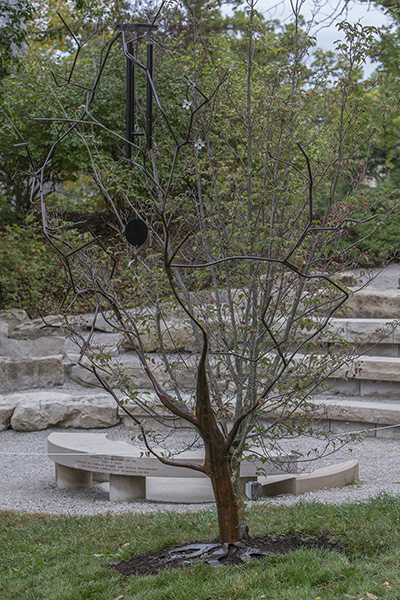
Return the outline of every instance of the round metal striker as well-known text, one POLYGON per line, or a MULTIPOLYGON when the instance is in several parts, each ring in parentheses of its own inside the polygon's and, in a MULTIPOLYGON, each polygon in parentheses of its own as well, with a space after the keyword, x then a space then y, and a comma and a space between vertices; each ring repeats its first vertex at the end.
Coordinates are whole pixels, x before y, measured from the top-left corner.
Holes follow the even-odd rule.
POLYGON ((128 242, 133 246, 140 246, 145 243, 148 233, 148 228, 145 222, 138 218, 134 218, 128 222, 125 228, 125 236, 128 242))

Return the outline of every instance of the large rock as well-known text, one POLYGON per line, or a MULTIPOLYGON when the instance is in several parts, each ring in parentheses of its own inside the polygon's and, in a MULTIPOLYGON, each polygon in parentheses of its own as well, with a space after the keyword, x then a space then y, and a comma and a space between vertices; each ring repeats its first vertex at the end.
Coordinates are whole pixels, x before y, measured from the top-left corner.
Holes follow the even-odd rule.
POLYGON ((8 309, 0 311, 0 322, 5 323, 10 331, 11 331, 24 322, 29 320, 28 315, 25 310, 21 309, 8 309))
POLYGON ((0 357, 0 393, 6 393, 35 388, 42 388, 63 385, 64 381, 64 370, 63 368, 62 355, 57 356, 25 358, 17 358, 11 359, 0 357))
POLYGON ((108 312, 103 315, 98 313, 96 321, 94 313, 89 313, 80 315, 75 317, 71 320, 75 327, 79 327, 83 329, 91 329, 92 327, 96 330, 102 332, 111 333, 115 331, 115 327, 119 325, 115 317, 112 312, 108 312))
POLYGON ((0 431, 4 431, 10 427, 11 418, 16 406, 16 401, 6 398, 2 397, 0 400, 0 431))
POLYGON ((0 320, 0 338, 4 338, 8 337, 9 333, 9 327, 7 323, 3 321, 0 320))
POLYGON ((61 355, 65 341, 65 338, 60 336, 50 336, 48 337, 41 337, 34 340, 23 340, 4 338, 0 338, 0 356, 11 358, 17 358, 44 357, 56 355, 61 355))
POLYGON ((74 396, 65 393, 48 391, 35 394, 26 394, 14 395, 13 400, 16 404, 11 420, 11 428, 17 431, 32 431, 45 429, 53 426, 65 428, 71 427, 88 429, 109 427, 118 424, 119 420, 117 406, 114 400, 108 395, 92 395, 74 396))
POLYGON ((64 329, 65 321, 63 317, 59 315, 49 315, 44 320, 40 318, 26 321, 17 326, 10 332, 9 336, 16 339, 36 339, 45 336, 57 336, 64 335, 64 329))

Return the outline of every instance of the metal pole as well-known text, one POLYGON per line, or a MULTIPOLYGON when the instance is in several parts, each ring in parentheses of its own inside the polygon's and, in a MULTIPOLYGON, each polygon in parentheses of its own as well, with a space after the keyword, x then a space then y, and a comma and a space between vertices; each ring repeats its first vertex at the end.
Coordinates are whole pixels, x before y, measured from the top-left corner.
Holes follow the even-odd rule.
MULTIPOLYGON (((126 137, 127 141, 126 146, 126 158, 130 160, 132 153, 132 148, 129 142, 133 142, 134 120, 134 105, 135 101, 134 94, 134 62, 127 57, 126 60, 126 137)), ((127 50, 128 54, 132 55, 133 49, 132 41, 127 43, 127 50)))
POLYGON ((153 105, 153 98, 151 81, 153 81, 153 44, 149 43, 147 45, 147 83, 146 106, 146 149, 149 150, 152 148, 152 137, 153 105))

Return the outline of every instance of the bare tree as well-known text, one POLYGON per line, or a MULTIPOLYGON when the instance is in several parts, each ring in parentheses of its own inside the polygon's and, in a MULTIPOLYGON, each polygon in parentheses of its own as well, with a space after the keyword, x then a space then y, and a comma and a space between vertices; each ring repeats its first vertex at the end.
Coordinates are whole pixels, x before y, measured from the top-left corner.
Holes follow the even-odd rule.
MULTIPOLYGON (((387 116, 369 94, 377 84, 358 82, 355 74, 362 57, 360 48, 372 43, 373 31, 344 26, 348 41, 342 44, 336 80, 329 85, 324 78, 304 85, 305 61, 311 42, 300 28, 300 16, 295 11, 294 24, 278 34, 262 21, 250 0, 242 38, 235 43, 236 63, 226 37, 211 44, 201 36, 201 24, 195 23, 191 72, 186 74, 176 115, 171 116, 148 66, 128 49, 132 34, 119 31, 103 49, 101 68, 79 117, 63 114, 54 119, 64 127, 57 143, 74 134, 89 150, 95 178, 117 220, 122 235, 128 220, 148 238, 146 244, 133 233, 134 250, 125 242, 117 261, 108 248, 89 229, 83 236, 58 216, 47 214, 44 196, 41 207, 44 232, 59 253, 71 280, 72 294, 67 301, 66 315, 78 299, 95 303, 94 323, 86 339, 79 330, 73 334, 81 349, 81 361, 137 425, 147 450, 169 465, 180 462, 155 449, 149 419, 162 420, 166 412, 187 425, 201 441, 205 458, 189 467, 210 477, 217 505, 221 544, 236 543, 247 533, 242 512, 239 476, 243 453, 265 457, 285 439, 304 434, 318 434, 312 425, 312 396, 330 374, 352 357, 349 349, 324 354, 322 341, 337 341, 329 321, 349 297, 347 289, 331 276, 345 265, 358 265, 357 226, 371 222, 370 234, 378 225, 372 202, 364 203, 359 172, 366 173, 370 141, 387 116), (151 149, 139 137, 130 142, 132 158, 113 163, 103 157, 98 141, 102 132, 113 132, 95 117, 95 99, 109 56, 121 38, 125 55, 146 78, 155 102, 156 124, 151 149), (91 349, 95 322, 100 313, 124 336, 152 385, 153 393, 143 392, 120 364, 91 349), (116 267, 124 270, 130 283, 128 303, 120 302, 114 276, 116 267), (271 65, 271 44, 286 44, 284 54, 275 51, 275 65, 271 65), (141 200, 127 195, 127 182, 141 200)), ((170 49, 161 46, 162 30, 155 32, 157 14, 146 34, 135 31, 134 44, 151 37, 170 62, 170 49)), ((55 146, 37 175, 42 179, 55 146)), ((78 67, 81 47, 78 37, 70 32, 78 46, 78 67)))

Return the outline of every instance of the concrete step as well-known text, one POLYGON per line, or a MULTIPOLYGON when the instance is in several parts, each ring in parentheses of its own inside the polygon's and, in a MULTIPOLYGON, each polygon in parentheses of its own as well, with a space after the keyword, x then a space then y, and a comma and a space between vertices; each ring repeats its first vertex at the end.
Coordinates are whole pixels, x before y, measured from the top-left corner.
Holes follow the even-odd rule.
MULTIPOLYGON (((318 423, 318 429, 324 429, 329 432, 349 434, 355 432, 364 433, 370 437, 394 439, 400 439, 400 401, 394 401, 388 402, 385 397, 376 397, 374 401, 356 400, 352 397, 340 397, 316 396, 311 403, 315 405, 308 411, 311 420, 318 423)), ((269 414, 269 420, 279 418, 281 411, 275 410, 269 414)))

